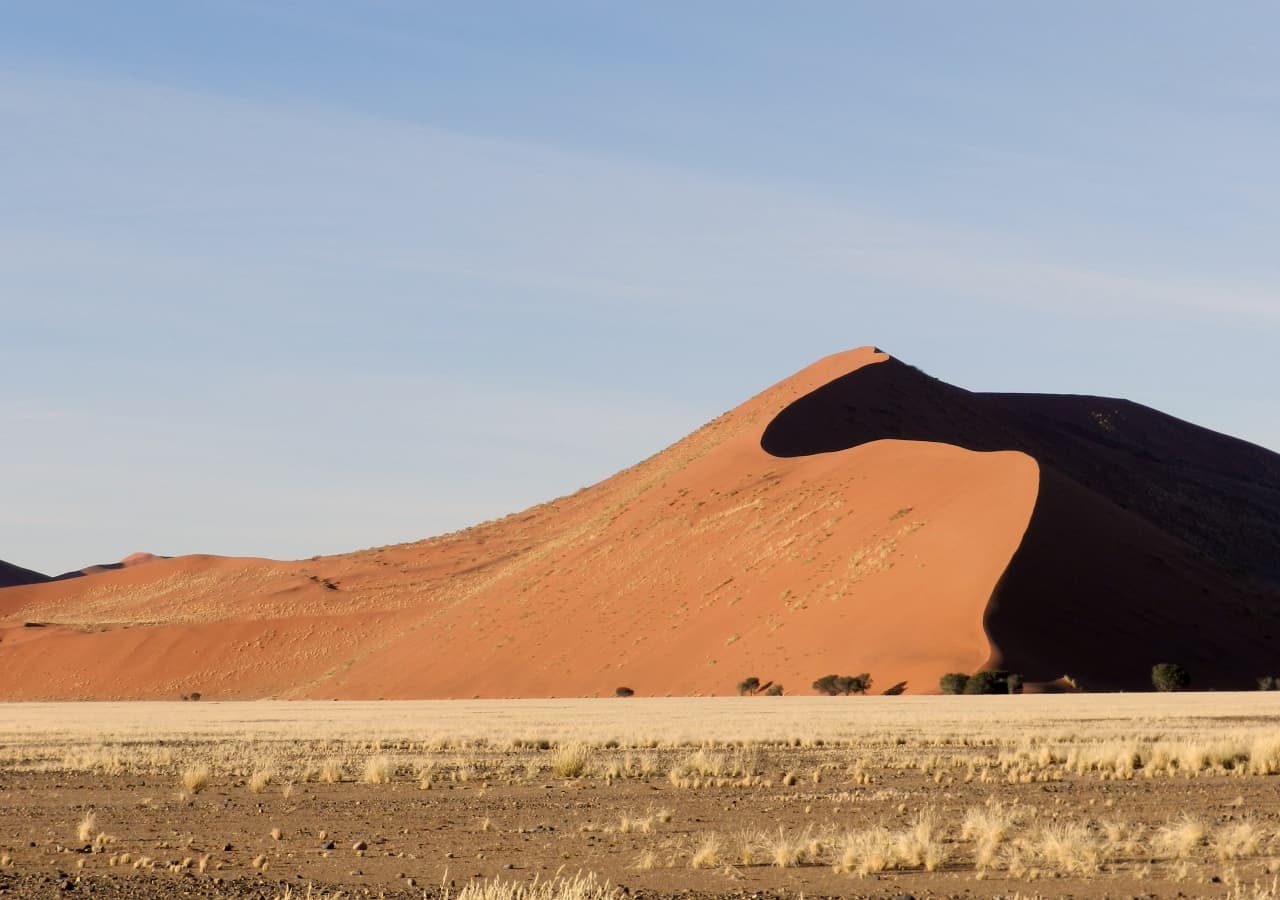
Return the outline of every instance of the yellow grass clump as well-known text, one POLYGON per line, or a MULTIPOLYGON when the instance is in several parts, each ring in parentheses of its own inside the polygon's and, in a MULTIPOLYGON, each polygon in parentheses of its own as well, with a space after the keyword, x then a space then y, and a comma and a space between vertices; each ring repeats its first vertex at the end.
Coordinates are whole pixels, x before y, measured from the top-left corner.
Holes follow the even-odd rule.
POLYGON ((84 816, 78 825, 76 833, 79 843, 88 843, 93 840, 96 830, 96 815, 93 811, 89 811, 84 816))
POLYGON ((367 784, 383 784, 391 782, 392 766, 388 756, 375 756, 367 760, 363 772, 362 781, 367 784))
POLYGON ((180 781, 184 789, 191 794, 197 794, 208 786, 211 775, 211 771, 208 765, 203 763, 197 763, 184 768, 180 775, 180 781))
POLYGON ((590 749, 584 744, 575 742, 559 746, 553 753, 551 760, 552 768, 559 776, 567 778, 579 778, 586 772, 590 759, 590 749))
POLYGON ((705 836, 691 858, 690 867, 697 869, 717 868, 720 864, 722 845, 720 837, 715 832, 705 836))

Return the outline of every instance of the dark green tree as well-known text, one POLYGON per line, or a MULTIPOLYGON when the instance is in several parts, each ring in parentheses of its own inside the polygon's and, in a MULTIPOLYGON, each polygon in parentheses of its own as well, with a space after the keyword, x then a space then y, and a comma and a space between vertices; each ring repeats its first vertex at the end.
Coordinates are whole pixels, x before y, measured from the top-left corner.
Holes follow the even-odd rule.
POLYGON ((821 677, 812 683, 812 688, 820 694, 832 696, 842 693, 840 684, 841 676, 834 674, 830 674, 821 677))
POLYGON ((843 676, 834 674, 826 675, 812 683, 812 688, 819 693, 831 696, 857 694, 865 694, 871 687, 872 679, 869 673, 863 673, 855 676, 843 676))
POLYGON ((1191 679, 1189 673, 1181 666, 1175 663, 1160 663, 1153 666, 1151 676, 1153 685, 1158 691, 1167 692, 1184 690, 1191 685, 1191 679))
POLYGON ((964 693, 972 695, 1010 694, 1009 680, 1012 676, 1009 672, 1001 670, 990 670, 976 673, 969 678, 964 688, 964 693))

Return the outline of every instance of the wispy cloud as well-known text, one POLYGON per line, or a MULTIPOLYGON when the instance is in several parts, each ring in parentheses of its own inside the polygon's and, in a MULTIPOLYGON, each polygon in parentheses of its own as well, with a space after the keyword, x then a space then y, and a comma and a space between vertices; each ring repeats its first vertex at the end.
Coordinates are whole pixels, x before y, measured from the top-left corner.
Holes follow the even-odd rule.
POLYGON ((122 277, 121 271, 254 267, 271 287, 294 277, 298 267, 366 268, 401 272, 407 278, 452 277, 506 289, 537 289, 568 303, 608 306, 635 302, 710 310, 773 304, 781 294, 822 298, 863 285, 929 292, 941 302, 957 296, 1022 309, 1215 313, 1280 323, 1280 278, 1273 271, 1240 276, 1196 269, 1194 260, 1173 260, 1159 271, 1120 268, 1056 252, 1026 236, 896 218, 787 186, 739 183, 702 172, 463 134, 318 108, 286 110, 144 84, 37 77, 9 72, 0 85, 0 114, 23 139, 0 151, 9 203, 0 220, 6 238, 0 276, 10 278, 71 261, 122 277))

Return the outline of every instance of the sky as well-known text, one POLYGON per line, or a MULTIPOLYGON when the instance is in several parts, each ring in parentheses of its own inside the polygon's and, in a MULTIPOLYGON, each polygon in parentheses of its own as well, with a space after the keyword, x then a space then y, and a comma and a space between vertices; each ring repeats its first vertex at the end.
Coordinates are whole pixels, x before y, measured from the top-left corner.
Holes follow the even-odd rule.
POLYGON ((238 2, 5 0, 0 9, 0 559, 55 573, 139 551, 301 557, 429 537, 569 493, 638 461, 823 355, 869 343, 965 389, 1118 395, 1280 451, 1280 56, 1280 7, 1270 3, 764 2, 238 2))

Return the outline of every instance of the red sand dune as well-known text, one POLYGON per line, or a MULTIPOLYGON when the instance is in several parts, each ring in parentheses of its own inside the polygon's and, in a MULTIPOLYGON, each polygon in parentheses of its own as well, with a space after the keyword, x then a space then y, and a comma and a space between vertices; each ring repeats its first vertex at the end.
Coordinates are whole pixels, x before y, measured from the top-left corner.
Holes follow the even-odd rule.
POLYGON ((70 580, 0 590, 0 698, 164 698, 198 690, 207 697, 333 697, 568 696, 606 694, 625 684, 641 694, 729 693, 748 674, 803 692, 821 674, 872 672, 877 690, 935 691, 940 674, 1000 664, 1046 684, 1068 674, 1088 689, 1143 687, 1152 663, 1169 659, 1186 664, 1200 687, 1245 687, 1270 669, 1272 636, 1280 626, 1280 456, 1124 402, 1095 398, 973 394, 938 382, 869 347, 822 359, 653 457, 588 489, 500 520, 421 542, 305 561, 184 557, 125 566, 70 580))
POLYGON ((60 575, 59 579, 73 578, 145 564, 164 558, 145 552, 135 552, 115 563, 95 564, 60 575))

